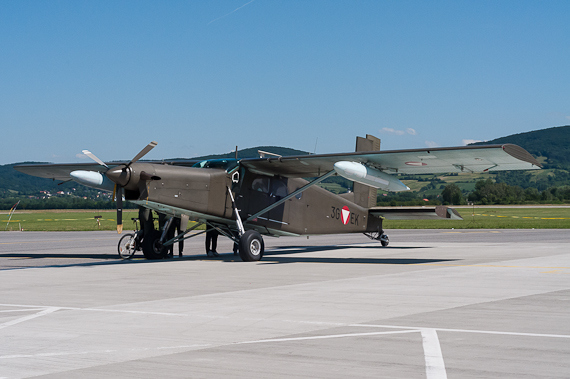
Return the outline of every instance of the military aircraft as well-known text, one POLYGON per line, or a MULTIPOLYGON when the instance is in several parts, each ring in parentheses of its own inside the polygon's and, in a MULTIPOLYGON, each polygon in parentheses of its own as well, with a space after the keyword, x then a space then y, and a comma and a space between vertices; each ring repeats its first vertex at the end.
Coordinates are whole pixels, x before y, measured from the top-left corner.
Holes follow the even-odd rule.
POLYGON ((141 158, 158 144, 151 142, 129 162, 106 163, 85 149, 83 153, 93 159, 95 163, 79 164, 24 164, 15 166, 16 170, 31 175, 63 181, 73 180, 86 186, 116 192, 118 233, 122 232, 122 197, 147 210, 153 210, 169 217, 161 230, 156 230, 146 211, 143 217, 142 251, 147 259, 160 259, 166 257, 169 246, 196 234, 189 232, 204 224, 233 240, 243 261, 259 261, 264 253, 263 236, 292 236, 346 233, 362 233, 386 246, 390 242, 382 227, 383 219, 406 219, 429 218, 462 219, 454 209, 441 206, 433 208, 375 208, 377 189, 396 192, 410 189, 398 179, 397 174, 425 174, 539 169, 541 165, 532 155, 522 148, 513 144, 385 151, 380 151, 380 139, 367 134, 366 138, 357 137, 356 151, 352 153, 281 156, 262 152, 260 158, 208 160, 196 163, 183 161, 138 162, 141 158), (353 192, 336 195, 316 185, 333 175, 339 175, 354 182, 353 192), (175 237, 170 232, 175 220, 179 222, 181 232, 175 237), (188 229, 189 220, 198 222, 188 229))

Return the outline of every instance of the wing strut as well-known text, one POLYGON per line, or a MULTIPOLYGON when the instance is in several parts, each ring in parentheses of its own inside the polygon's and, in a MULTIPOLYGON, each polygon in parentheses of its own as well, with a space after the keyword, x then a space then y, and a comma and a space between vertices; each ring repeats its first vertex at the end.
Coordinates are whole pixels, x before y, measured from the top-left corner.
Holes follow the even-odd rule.
POLYGON ((304 186, 291 193, 280 200, 267 207, 248 217, 245 221, 245 223, 253 220, 259 216, 269 211, 282 204, 286 201, 309 188, 310 187, 319 183, 336 173, 334 169, 315 179, 304 186))
POLYGON ((196 236, 202 234, 206 232, 206 230, 200 232, 191 236, 187 237, 186 236, 188 233, 194 230, 205 223, 201 222, 197 222, 197 223, 188 229, 187 229, 183 232, 179 234, 175 237, 163 243, 163 246, 166 247, 171 245, 196 236))
POLYGON ((227 187, 232 203, 236 217, 236 220, 239 232, 239 236, 241 237, 245 232, 245 230, 240 216, 239 211, 234 200, 233 194, 232 193, 230 187, 227 187))

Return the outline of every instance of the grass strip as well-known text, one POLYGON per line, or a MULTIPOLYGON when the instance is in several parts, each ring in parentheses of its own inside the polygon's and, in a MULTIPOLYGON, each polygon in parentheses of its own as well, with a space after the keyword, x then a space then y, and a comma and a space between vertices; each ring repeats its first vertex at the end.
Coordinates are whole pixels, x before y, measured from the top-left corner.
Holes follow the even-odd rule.
MULTIPOLYGON (((509 207, 489 207, 461 208, 457 209, 464 219, 463 221, 447 220, 385 220, 384 229, 527 229, 570 229, 570 208, 550 207, 526 207, 517 208, 509 207)), ((16 231, 22 229, 26 231, 77 231, 116 230, 116 212, 112 210, 52 211, 31 211, 15 212, 9 225, 7 212, 0 214, 0 231, 9 230, 16 231), (100 216, 98 224, 96 216, 100 216)), ((138 217, 138 211, 123 211, 124 231, 134 230, 134 224, 130 218, 138 217)))

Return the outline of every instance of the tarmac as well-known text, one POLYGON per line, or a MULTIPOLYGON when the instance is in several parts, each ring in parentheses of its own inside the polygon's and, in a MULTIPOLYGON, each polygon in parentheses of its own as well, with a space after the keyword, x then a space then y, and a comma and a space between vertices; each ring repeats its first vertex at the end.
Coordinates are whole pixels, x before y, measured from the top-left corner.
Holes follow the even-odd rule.
POLYGON ((179 378, 349 378, 570 378, 570 233, 566 230, 448 230, 389 230, 390 243, 387 249, 361 235, 265 238, 266 251, 262 261, 246 263, 233 256, 230 241, 220 237, 217 259, 204 256, 204 236, 186 241, 184 257, 158 261, 145 261, 140 252, 130 262, 117 259, 118 234, 110 232, 0 232, 0 378, 154 378, 158 377, 179 378))

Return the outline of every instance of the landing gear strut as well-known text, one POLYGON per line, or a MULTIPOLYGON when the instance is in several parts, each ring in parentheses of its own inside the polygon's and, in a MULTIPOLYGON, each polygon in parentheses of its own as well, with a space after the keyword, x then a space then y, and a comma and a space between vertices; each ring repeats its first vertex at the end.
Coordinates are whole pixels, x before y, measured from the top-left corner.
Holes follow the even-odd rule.
POLYGON ((380 229, 376 232, 364 233, 362 233, 371 239, 379 241, 383 247, 385 247, 389 245, 389 238, 384 232, 384 231, 380 229))
POLYGON ((245 231, 240 215, 230 188, 227 187, 233 206, 238 228, 239 242, 239 255, 244 262, 258 261, 262 258, 264 251, 264 244, 263 239, 260 233, 254 230, 249 230, 245 231))

